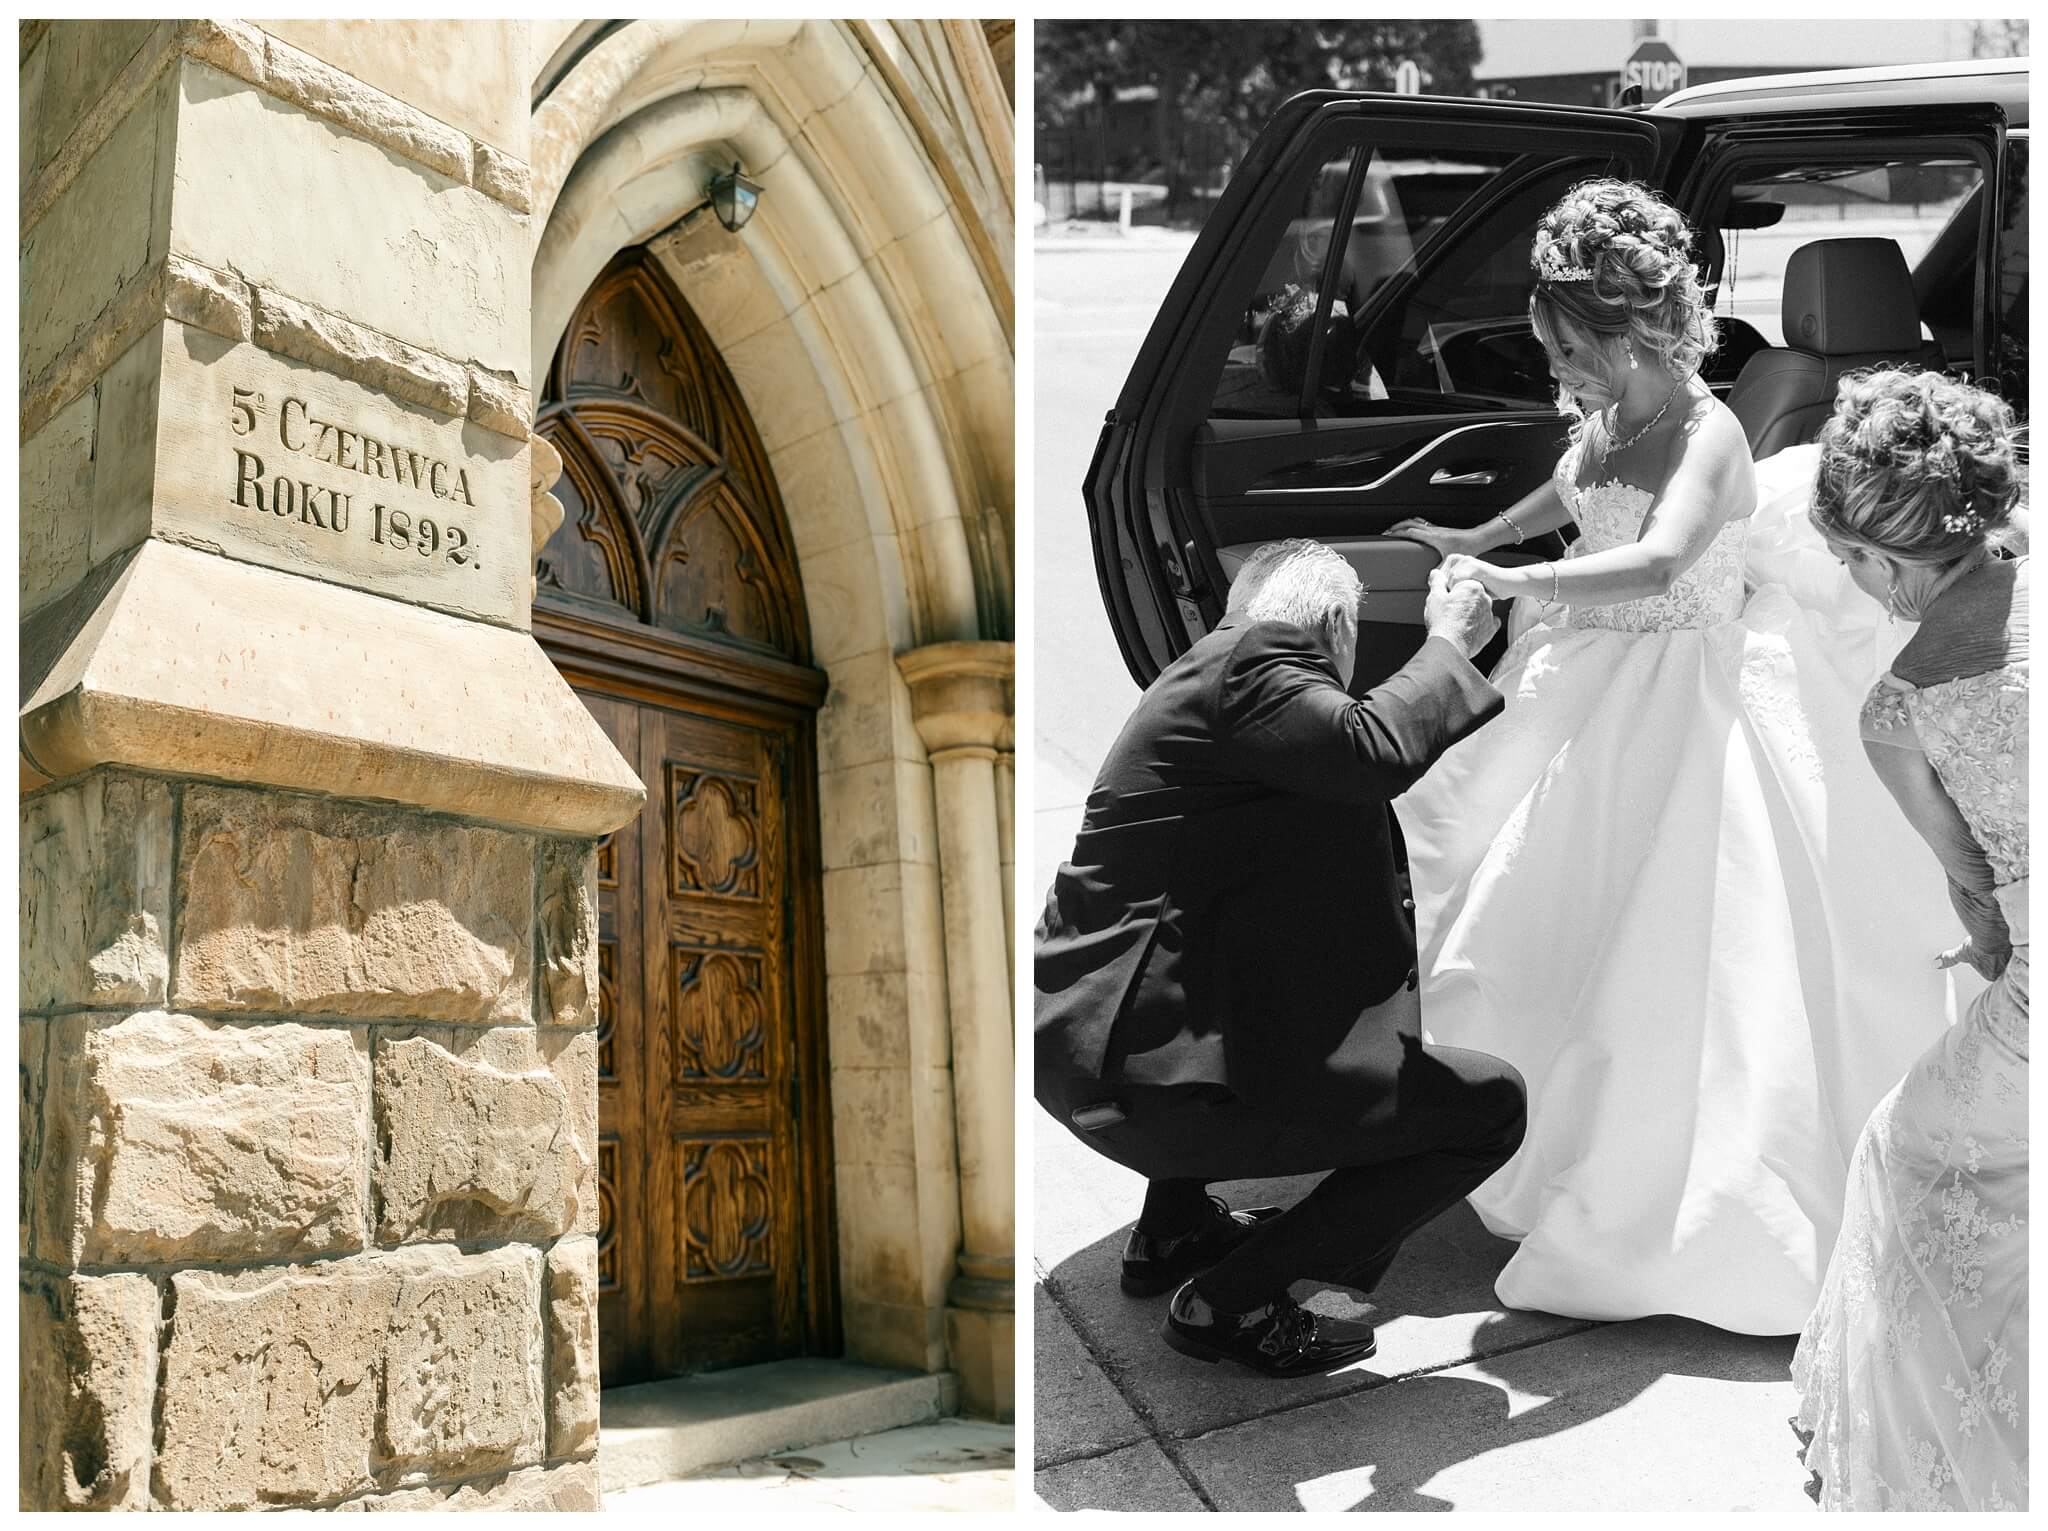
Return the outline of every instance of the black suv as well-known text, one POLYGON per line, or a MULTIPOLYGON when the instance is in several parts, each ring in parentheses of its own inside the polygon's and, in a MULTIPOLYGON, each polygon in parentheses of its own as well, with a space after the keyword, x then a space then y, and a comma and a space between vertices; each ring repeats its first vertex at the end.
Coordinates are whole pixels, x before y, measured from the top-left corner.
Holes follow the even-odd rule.
MULTIPOLYGON (((1570 186, 1590 176, 1622 176, 1658 189, 1692 220, 1724 340, 1705 377, 1742 420, 1759 457, 1814 436, 1842 372, 1889 361, 1938 366, 1998 390, 2025 416, 2027 375, 2027 60, 1776 76, 1697 87, 1649 109, 1623 110, 1320 91, 1288 101, 1248 152, 1185 261, 1109 416, 1084 486, 1102 592, 1127 665, 1141 686, 1220 618, 1230 576, 1250 548, 1279 537, 1319 537, 1350 557, 1368 587, 1354 689, 1377 683, 1414 649, 1433 550, 1379 534, 1404 516, 1475 526, 1541 484, 1565 443, 1554 385, 1528 324, 1529 252, 1537 218, 1570 186)), ((1492 556, 1544 559, 1563 551, 1556 534, 1492 556)))

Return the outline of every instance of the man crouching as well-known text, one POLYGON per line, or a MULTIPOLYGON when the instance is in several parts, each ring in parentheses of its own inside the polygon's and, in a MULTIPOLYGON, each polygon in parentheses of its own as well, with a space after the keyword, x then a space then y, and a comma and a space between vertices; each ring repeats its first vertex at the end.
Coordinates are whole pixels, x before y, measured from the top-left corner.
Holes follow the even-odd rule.
POLYGON ((1448 748, 1496 714, 1503 701, 1470 661, 1498 627, 1483 588, 1431 574, 1424 642, 1406 666, 1360 701, 1348 695, 1362 586, 1345 558, 1316 541, 1265 546, 1238 573, 1223 622, 1159 675, 1114 743, 1092 789, 1072 858, 1058 870, 1036 937, 1035 1098, 1092 1149, 1148 1178, 1147 1198, 1123 1256, 1123 1290, 1138 1297, 1174 1290, 1161 1330, 1169 1346, 1204 1361, 1234 1360, 1273 1377, 1322 1371, 1374 1353, 1371 1327, 1310 1314, 1289 1297, 1290 1284, 1310 1277, 1372 1291, 1406 1237, 1487 1178, 1516 1151, 1526 1123, 1522 1081, 1511 1066, 1486 1054, 1425 1044, 1417 999, 1413 923, 1402 896, 1388 806, 1448 748), (1295 1207, 1232 1211, 1206 1193, 1208 1182, 1330 1171, 1295 1207))

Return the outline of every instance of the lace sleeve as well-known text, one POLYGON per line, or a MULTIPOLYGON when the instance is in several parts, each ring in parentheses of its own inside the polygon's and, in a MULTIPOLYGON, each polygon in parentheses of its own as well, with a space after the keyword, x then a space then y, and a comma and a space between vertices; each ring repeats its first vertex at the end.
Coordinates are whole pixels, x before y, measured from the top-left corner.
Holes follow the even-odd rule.
POLYGON ((1995 896, 1996 878, 1989 859, 1918 740, 1907 701, 1913 692, 1886 685, 1887 676, 1873 690, 1864 710, 1865 747, 1875 771, 1907 819, 1934 852, 1946 875, 1950 902, 1978 951, 1994 956, 2010 950, 2010 934, 1995 896))
POLYGON ((1860 713, 1863 735, 1867 741, 1917 747, 1908 700, 1912 690, 1910 686, 1888 673, 1880 677, 1866 697, 1860 713))

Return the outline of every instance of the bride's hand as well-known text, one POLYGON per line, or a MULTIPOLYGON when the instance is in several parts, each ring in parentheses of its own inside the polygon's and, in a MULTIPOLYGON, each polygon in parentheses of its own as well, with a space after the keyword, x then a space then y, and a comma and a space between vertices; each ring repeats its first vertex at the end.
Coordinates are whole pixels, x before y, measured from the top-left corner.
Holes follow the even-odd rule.
POLYGON ((1468 554, 1479 551, 1476 538, 1472 532, 1460 529, 1440 526, 1422 519, 1411 517, 1396 523, 1387 529, 1384 535, 1418 542, 1434 549, 1443 555, 1468 554))
POLYGON ((1475 581, 1497 598, 1505 593, 1499 588, 1498 578, 1502 571, 1499 567, 1466 553, 1452 552, 1445 557, 1440 568, 1447 583, 1454 584, 1462 580, 1475 581))
POLYGON ((1967 940, 1941 953, 1934 961, 1938 969, 1945 969, 1966 963, 1987 980, 1996 980, 2004 970, 2010 958, 2010 950, 1990 954, 1976 947, 1972 940, 1967 940))

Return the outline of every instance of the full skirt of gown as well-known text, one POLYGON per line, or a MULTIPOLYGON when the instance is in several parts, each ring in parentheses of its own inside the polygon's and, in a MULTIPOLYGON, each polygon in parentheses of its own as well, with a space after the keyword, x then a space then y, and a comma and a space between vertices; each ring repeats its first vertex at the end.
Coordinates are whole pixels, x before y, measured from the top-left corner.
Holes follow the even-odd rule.
POLYGON ((1839 1226, 1850 1158, 1868 1114, 1960 1011, 1957 988, 1932 960, 1960 936, 1936 858, 1904 821, 1863 755, 1857 716, 1864 692, 1903 637, 1836 570, 1803 518, 1803 477, 1782 463, 1749 528, 1751 592, 1734 620, 1669 630, 1623 631, 1536 621, 1515 639, 1493 677, 1507 699, 1504 714, 1450 751, 1396 805, 1414 878, 1424 1027, 1434 1042, 1492 1053, 1517 1067, 1529 1090, 1529 1128, 1521 1151, 1470 1198, 1488 1229, 1520 1243, 1496 1283, 1504 1305, 1607 1320, 1671 1312, 1745 1334, 1795 1334, 1812 1311, 1839 1226))

